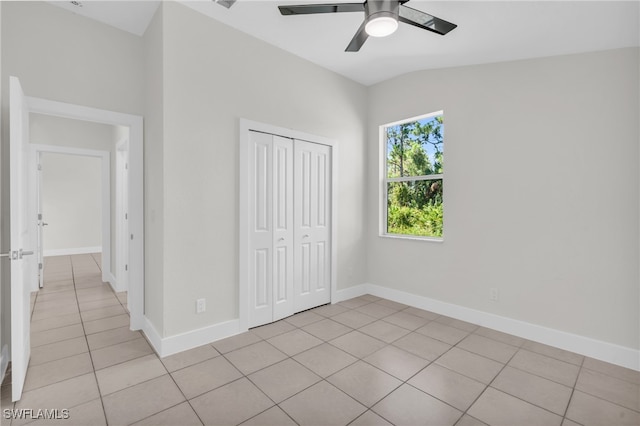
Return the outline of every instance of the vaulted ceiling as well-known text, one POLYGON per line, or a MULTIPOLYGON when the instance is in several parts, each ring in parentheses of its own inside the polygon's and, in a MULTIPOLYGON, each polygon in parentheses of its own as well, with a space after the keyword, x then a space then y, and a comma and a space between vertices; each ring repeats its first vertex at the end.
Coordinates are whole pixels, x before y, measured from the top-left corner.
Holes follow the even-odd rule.
MULTIPOLYGON (((289 4, 352 2, 348 0, 281 0, 239 0, 229 9, 209 0, 180 2, 210 17, 365 85, 370 85, 411 71, 532 58, 610 49, 640 45, 640 1, 440 1, 412 0, 406 5, 455 23, 459 26, 444 37, 402 23, 397 31, 387 38, 370 38, 358 53, 343 51, 364 19, 362 12, 298 16, 281 16, 276 5, 289 4)), ((85 1, 78 6, 66 1, 53 3, 88 17, 139 35, 143 33, 158 5, 159 1, 85 1)))

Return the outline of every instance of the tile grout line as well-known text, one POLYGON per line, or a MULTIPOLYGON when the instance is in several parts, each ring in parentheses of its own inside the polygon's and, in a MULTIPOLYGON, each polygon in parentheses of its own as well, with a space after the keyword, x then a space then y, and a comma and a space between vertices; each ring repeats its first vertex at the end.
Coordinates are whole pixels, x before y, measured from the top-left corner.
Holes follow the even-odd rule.
MULTIPOLYGON (((366 356, 371 355, 389 346, 392 346, 401 350, 405 350, 393 344, 393 343, 414 332, 423 326, 417 327, 414 331, 401 326, 383 320, 408 308, 407 306, 394 312, 379 318, 370 315, 358 310, 358 308, 378 302, 374 301, 359 306, 355 308, 350 308, 343 306, 349 310, 344 313, 351 311, 356 311, 364 315, 371 316, 375 320, 356 328, 354 328, 348 325, 337 322, 352 329, 346 333, 329 340, 334 340, 353 331, 357 331, 367 336, 377 340, 385 344, 383 347, 366 356), (376 337, 359 330, 378 321, 383 321, 387 323, 403 329, 409 331, 409 333, 407 333, 390 342, 384 341, 376 337)), ((428 364, 416 372, 405 380, 399 378, 377 367, 364 359, 365 357, 355 357, 357 360, 349 364, 332 373, 331 375, 322 378, 322 381, 326 381, 330 385, 342 392, 346 394, 347 393, 330 382, 326 379, 350 367, 360 361, 370 366, 383 373, 400 381, 400 384, 392 389, 373 403, 370 407, 364 404, 347 394, 347 395, 366 408, 364 412, 350 422, 348 423, 352 423, 369 411, 373 412, 376 415, 391 423, 392 422, 376 412, 371 408, 402 386, 405 385, 410 386, 418 391, 427 395, 449 406, 458 411, 462 411, 446 402, 422 390, 417 388, 409 383, 410 380, 422 371, 434 363, 438 359, 450 350, 455 346, 446 342, 442 342, 451 346, 449 349, 432 361, 419 356, 417 357, 429 362, 428 364)), ((324 342, 354 357, 354 355, 334 345, 328 340, 320 339, 324 342)), ((435 317, 433 320, 428 320, 425 324, 435 321, 435 317)), ((388 307, 388 306, 378 303, 378 305, 388 307)), ((335 321, 330 316, 326 318, 335 321)), ((312 348, 306 349, 311 351, 312 348)), ((290 398, 298 394, 294 394, 290 398)), ((419 333, 417 334, 421 335, 423 334, 419 333)), ((430 337, 429 335, 424 337, 430 337)), ((439 341, 438 339, 433 339, 439 341)), ((302 366, 306 368, 303 364, 302 366)), ((314 386, 312 385, 308 387, 314 386)))
MULTIPOLYGON (((172 374, 167 368, 164 364, 159 356, 154 352, 155 355, 160 362, 166 373, 183 396, 185 400, 178 403, 155 413, 153 413, 148 416, 138 420, 133 423, 137 423, 144 420, 173 408, 185 402, 188 404, 202 425, 205 424, 191 404, 190 400, 186 396, 183 391, 175 380, 172 374)), ((135 386, 154 380, 163 376, 159 376, 144 381, 128 387, 129 388, 135 386)), ((124 388, 120 390, 112 393, 114 393, 121 391, 128 388, 124 388)))
POLYGON ((583 368, 586 357, 583 357, 581 364, 575 379, 574 384, 571 390, 571 394, 568 401, 567 405, 565 408, 563 416, 563 421, 564 423, 564 419, 569 419, 567 420, 574 421, 566 417, 569 407, 571 404, 576 388, 577 383, 583 368))
MULTIPOLYGON (((255 333, 254 334, 264 342, 268 344, 276 350, 286 355, 286 358, 247 374, 245 374, 230 360, 225 356, 230 353, 261 342, 255 342, 235 349, 224 354, 219 352, 221 356, 235 368, 243 376, 218 387, 205 392, 193 398, 196 398, 217 389, 239 380, 245 378, 272 402, 275 404, 252 417, 243 421, 243 423, 265 412, 274 407, 277 407, 281 410, 295 423, 299 425, 299 423, 293 419, 289 413, 279 405, 323 381, 328 384, 366 408, 363 414, 370 409, 342 390, 326 380, 326 378, 319 375, 308 368, 292 357, 329 342, 312 335, 296 325, 290 323, 284 319, 281 320, 294 327, 294 329, 275 334, 266 339, 255 333), (288 360, 292 360, 321 379, 318 381, 294 393, 278 403, 277 403, 249 378, 249 375, 262 371, 282 362, 288 360), (273 345, 273 344, 267 340, 282 335, 295 330, 300 330, 317 338, 323 342, 318 344, 291 356, 285 353, 273 345)), ((349 366, 346 366, 339 370, 340 371, 349 366)), ((348 365, 353 365, 356 361, 354 361, 355 362, 348 365)), ((322 319, 317 321, 317 322, 322 321, 322 319)))
MULTIPOLYGON (((302 326, 298 326, 284 319, 284 322, 294 327, 294 329, 275 334, 271 336, 270 336, 266 339, 262 337, 258 334, 254 333, 260 340, 260 341, 264 341, 268 343, 272 346, 271 342, 268 342, 268 338, 269 339, 279 336, 288 332, 293 331, 297 329, 302 331, 306 333, 309 333, 305 330, 303 330, 303 327, 305 327, 315 322, 319 322, 325 319, 333 320, 332 317, 326 317, 322 315, 321 315, 323 318, 304 325, 302 326)), ((500 371, 495 376, 487 386, 487 384, 483 384, 485 387, 484 391, 479 395, 469 407, 470 408, 484 392, 487 388, 491 386, 491 385, 499 375, 508 365, 508 364, 519 351, 519 350, 523 348, 523 346, 526 342, 525 338, 522 343, 519 344, 521 345, 516 346, 508 344, 510 346, 516 348, 516 350, 512 355, 509 360, 505 363, 503 365, 500 371)), ((248 374, 253 374, 256 372, 263 370, 272 366, 287 359, 292 359, 299 364, 299 362, 293 358, 295 356, 312 349, 322 344, 327 343, 335 347, 334 345, 329 342, 329 340, 321 339, 322 343, 304 350, 292 356, 288 356, 284 359, 275 363, 271 364, 253 372, 252 372, 248 374)), ((303 391, 316 384, 322 382, 320 381, 325 381, 330 385, 334 387, 326 378, 320 376, 321 380, 297 392, 286 399, 283 402, 293 397, 303 391)), ((259 343, 260 342, 255 342, 250 344, 241 346, 225 353, 220 353, 221 357, 222 356, 228 361, 227 357, 225 355, 228 353, 230 353, 252 345, 253 344, 259 343)), ((544 408, 532 403, 528 401, 522 400, 522 399, 515 396, 507 393, 509 395, 517 399, 519 399, 523 401, 536 407, 540 408, 553 414, 558 415, 558 414, 550 412, 550 411, 544 408)), ((357 360, 350 364, 337 371, 332 373, 332 375, 352 365, 359 360, 360 360, 370 365, 369 363, 362 358, 357 357, 357 360)), ((440 355, 439 357, 432 361, 426 366, 422 369, 417 372, 416 374, 428 367, 430 365, 434 363, 442 356, 450 350, 452 348, 449 348, 446 352, 440 355)), ((483 336, 484 337, 496 342, 505 344, 504 342, 497 341, 494 339, 489 337, 483 336)), ((492 360, 491 358, 484 357, 483 355, 474 353, 475 352, 469 352, 472 353, 478 356, 492 360)), ((458 422, 465 414, 468 415, 468 408, 464 411, 458 422)), ((467 336, 465 336, 465 338, 470 335, 474 334, 477 329, 476 330, 468 332, 467 336)), ((253 383, 250 378, 246 375, 244 373, 240 372, 245 377, 252 383, 253 383)), ((451 345, 451 347, 457 347, 457 346, 460 342, 464 340, 464 338, 458 342, 454 345, 451 345)), ((393 342, 389 343, 385 342, 385 347, 391 345, 393 345, 393 342)), ((419 391, 424 393, 432 397, 434 396, 428 393, 418 389, 419 391)), ((219 387, 203 393, 204 394, 211 391, 219 388, 226 385, 222 385, 219 387)), ((405 381, 403 383, 407 383, 415 374, 405 381)), ((348 327, 352 330, 350 331, 359 330, 357 329, 353 329, 352 327, 348 327)), ((539 355, 547 357, 549 356, 543 354, 539 354, 539 355)), ((371 410, 368 406, 365 412, 371 410)), ((552 359, 557 360, 557 358, 552 357, 548 357, 551 358, 552 359)), ((343 394, 345 392, 338 388, 336 389, 340 390, 343 394)), ((354 310, 356 308, 349 308, 350 310, 354 310)), ((382 320, 382 318, 378 318, 375 320, 382 320)), ((442 402, 446 404, 451 405, 444 401, 442 402)), ((398 388, 394 388, 390 393, 394 391, 394 390, 398 388)), ((366 324, 359 328, 361 328, 367 325, 368 324, 366 324)), ((369 337, 371 337, 375 339, 374 335, 369 337)), ((258 389, 262 391, 263 390, 258 387, 258 389)), ((459 411, 456 407, 452 407, 459 411)), ((276 349, 281 352, 278 348, 274 348, 276 349)), ((305 368, 308 368, 303 365, 301 365, 305 368)), ((461 374, 462 373, 456 372, 457 374, 461 374)), ((230 383, 234 382, 236 380, 229 382, 230 383)), ((378 367, 372 366, 376 369, 378 367)), ((394 378, 396 376, 390 375, 394 378)), ((401 312, 403 310, 401 310, 397 312, 401 312)), ((281 404, 275 404, 278 406, 281 404)), ((339 348, 338 348, 336 349, 343 350, 339 348)), ((388 375, 389 373, 384 372, 388 375)), ((542 379, 549 380, 545 378, 544 378, 542 379)), ((532 375, 534 374, 530 373, 528 373, 532 375)), ((260 414, 259 412, 256 416, 260 414)), ((435 398, 439 400, 438 398, 434 397, 435 398)), ((409 330, 410 332, 413 330, 409 330)), ((561 361, 563 360, 559 360, 557 361, 561 361)), ((566 364, 570 364, 572 363, 568 363, 566 364)), ((453 371, 455 370, 451 370, 449 371, 453 371)), ((284 412, 288 415, 288 413, 284 412)), ((384 399, 384 396, 383 398, 380 399, 384 399)), ((265 409, 263 412, 266 411, 265 409)), ((407 330, 406 327, 405 330, 407 330)), ((213 344, 210 345, 213 346, 213 344)), ((195 365, 199 363, 194 364, 195 365)), ((186 368, 190 366, 185 367, 186 368)), ((359 400, 358 403, 360 403, 359 400)), ((394 314, 389 314, 392 315, 394 314)), ((400 327, 403 328, 405 327, 400 327)), ((463 330, 466 331, 468 330, 463 330)), ((318 336, 313 336, 316 337, 318 336)), ((584 363, 584 358, 583 361, 584 363)), ((516 367, 511 367, 514 368, 516 367)), ((537 376, 540 377, 542 376, 537 376)), ((238 380, 240 379, 235 379, 238 380)))
MULTIPOLYGON (((383 319, 394 314, 402 311, 407 308, 397 310, 396 312, 386 315, 381 318, 377 318, 357 310, 357 308, 374 303, 376 303, 376 301, 360 305, 356 308, 349 308, 345 306, 340 305, 349 310, 341 313, 346 313, 350 311, 356 311, 361 314, 374 318, 374 321, 364 324, 358 328, 354 328, 350 326, 331 319, 331 317, 327 317, 324 319, 329 319, 351 329, 352 330, 341 335, 328 340, 321 339, 316 336, 314 336, 323 342, 296 354, 294 356, 312 349, 326 343, 337 349, 346 353, 352 356, 357 359, 355 361, 337 370, 328 376, 324 377, 320 376, 302 364, 291 356, 288 356, 288 358, 299 364, 304 368, 310 371, 321 379, 317 382, 300 390, 294 394, 288 397, 284 400, 281 403, 286 401, 290 399, 303 392, 311 387, 316 385, 321 382, 326 382, 330 386, 334 387, 339 391, 355 401, 359 404, 365 407, 365 411, 358 416, 354 419, 349 422, 350 425, 352 423, 367 412, 371 411, 377 415, 384 419, 385 418, 372 410, 372 407, 382 400, 395 391, 404 384, 414 387, 408 383, 407 383, 411 378, 430 365, 434 361, 430 361, 429 364, 404 381, 383 370, 382 370, 366 361, 364 358, 355 356, 341 348, 338 347, 331 343, 330 340, 334 340, 340 337, 350 333, 354 331, 358 331, 364 335, 372 338, 381 342, 386 345, 378 350, 381 350, 388 346, 393 346, 392 343, 388 343, 366 333, 358 330, 362 328, 377 321, 383 321, 383 319), (326 379, 344 370, 357 363, 359 360, 366 364, 400 381, 401 383, 395 387, 375 402, 370 407, 364 404, 353 397, 326 379)), ((257 372, 263 370, 272 366, 280 362, 283 362, 284 360, 278 362, 262 368, 262 369, 255 371, 257 372)), ((290 330, 275 335, 268 338, 273 338, 294 330, 290 330)), ((307 332, 300 327, 294 325, 288 322, 287 322, 303 332, 313 335, 307 332)), ((275 404, 286 414, 289 415, 279 404, 275 404)), ((276 349, 281 351, 265 339, 262 339, 271 345, 276 349)), ((436 398, 419 389, 417 390, 430 396, 436 398)), ((407 335, 408 333, 394 340, 396 341, 407 335)), ((396 326, 407 330, 407 329, 396 325, 396 326)), ((442 402, 448 405, 450 405, 443 401, 442 402)), ((250 373, 254 374, 255 372, 250 373)), ((374 353, 378 351, 374 351, 374 353)), ((386 419, 385 420, 390 421, 386 419)))
MULTIPOLYGON (((434 321, 441 316, 439 316, 431 320, 429 320, 422 326, 418 327, 414 330, 410 330, 404 327, 392 323, 388 323, 409 331, 410 332, 388 343, 383 341, 387 345, 367 356, 371 355, 389 346, 392 346, 399 349, 418 357, 428 362, 428 364, 416 372, 405 380, 403 380, 385 371, 370 363, 363 358, 358 357, 357 361, 354 362, 332 374, 333 375, 345 369, 354 364, 358 361, 361 361, 384 373, 401 381, 401 384, 396 387, 387 393, 373 404, 369 407, 367 407, 367 410, 355 419, 349 423, 352 423, 368 411, 370 411, 390 423, 393 424, 389 419, 387 419, 380 414, 376 412, 371 408, 394 392, 402 386, 406 385, 411 387, 422 393, 431 397, 458 411, 462 411, 447 402, 440 399, 422 390, 417 388, 409 383, 410 380, 424 370, 433 364, 441 357, 457 345, 451 345, 450 343, 441 341, 441 340, 426 336, 421 333, 417 333, 416 330, 434 321), (405 350, 393 344, 393 343, 414 332, 420 335, 431 338, 438 341, 450 346, 450 348, 448 349, 433 360, 430 360, 419 356, 405 350)), ((398 310, 393 313, 377 319, 379 321, 384 321, 384 318, 388 318, 388 317, 400 312, 403 312, 410 307, 406 306, 405 308, 398 310)), ((375 339, 380 340, 375 337, 361 331, 359 332, 375 339)), ((353 330, 359 331, 362 328, 372 323, 370 323, 353 330)), ((463 417, 465 413, 463 413, 461 417, 456 422, 456 423, 463 417)), ((357 308, 348 308, 351 310, 357 310, 357 308)), ((338 349, 343 350, 333 345, 332 345, 338 349)), ((472 334, 469 331, 467 335, 472 334)), ((370 303, 376 303, 376 301, 370 303)), ((326 342, 330 344, 332 343, 326 342)))
MULTIPOLYGON (((84 327, 84 323, 81 317, 81 324, 89 353, 90 358, 93 371, 94 378, 98 392, 102 409, 103 415, 106 423, 109 423, 107 418, 106 411, 102 394, 98 380, 94 362, 92 353, 91 352, 86 331, 84 327)), ((77 289, 75 281, 75 275, 73 265, 73 259, 70 255, 70 259, 72 268, 72 274, 74 286, 74 290, 76 293, 76 301, 78 305, 78 309, 80 313, 79 301, 77 299, 77 289)), ((101 273, 101 269, 99 268, 99 269, 101 273)))
MULTIPOLYGON (((434 363, 443 356, 451 350, 452 348, 457 347, 459 348, 457 349, 465 350, 463 349, 458 347, 458 345, 458 344, 464 340, 469 336, 474 334, 479 336, 484 337, 492 341, 500 343, 505 344, 514 348, 516 348, 516 350, 507 361, 503 365, 499 372, 496 374, 489 384, 485 384, 473 378, 470 378, 470 379, 482 384, 486 387, 484 389, 478 396, 469 406, 463 413, 461 417, 458 419, 458 423, 465 415, 469 415, 468 412, 469 409, 486 391, 491 385, 495 380, 508 365, 508 364, 523 347, 523 346, 526 342, 526 339, 522 339, 524 340, 517 346, 505 343, 486 336, 479 335, 475 333, 479 328, 480 327, 475 327, 477 328, 472 331, 463 330, 461 331, 465 331, 468 333, 465 337, 461 339, 456 343, 452 345, 451 344, 447 342, 442 342, 445 343, 451 345, 451 347, 446 351, 436 358, 423 368, 410 377, 400 385, 387 394, 379 400, 385 399, 384 398, 394 391, 403 384, 406 384, 414 388, 419 391, 424 393, 434 398, 459 411, 462 411, 448 403, 449 402, 444 401, 429 393, 417 388, 409 383, 408 383, 411 379, 434 363)), ((548 412, 557 416, 560 416, 556 413, 554 413, 548 410, 543 407, 541 407, 528 401, 526 401, 516 396, 509 393, 506 394, 509 395, 524 402, 532 405, 536 407, 544 410, 548 412)), ((493 361, 498 362, 502 364, 502 362, 492 359, 480 354, 470 351, 466 351, 477 356, 479 356, 487 359, 493 361)), ((454 373, 463 375, 465 377, 469 377, 467 376, 454 370, 452 370, 444 366, 441 367, 443 367, 450 371, 454 372, 454 373)), ((393 342, 394 342, 400 339, 405 336, 403 336, 397 339, 392 342, 388 343, 384 342, 389 346, 390 345, 396 347, 398 346, 393 345, 393 342)), ((363 358, 359 358, 359 360, 360 360, 370 365, 371 365, 375 368, 378 368, 377 367, 369 363, 363 358)), ((382 318, 377 319, 379 320, 383 320, 389 316, 393 315, 393 313, 382 318)), ((436 321, 437 318, 427 322, 427 324, 436 321)), ((441 341, 441 340, 434 338, 430 336, 426 336, 426 337, 430 337, 436 340, 441 341)), ((349 308, 347 309, 353 310, 357 310, 357 308, 349 308)), ((420 326, 415 330, 409 332, 416 332, 417 329, 421 328, 420 326)), ((396 312, 401 312, 405 310, 406 308, 398 311, 396 312)), ((379 370, 387 374, 390 374, 382 370, 379 370)), ((549 379, 543 378, 545 377, 537 376, 547 380, 549 379)), ((360 328, 364 327, 369 324, 366 324, 361 327, 360 328)), ((550 358, 555 359, 557 358, 552 357, 548 357, 550 358)), ((340 371, 346 368, 348 368, 348 366, 340 370, 340 371)), ((359 307, 366 306, 364 305, 360 305, 359 307)), ((376 337, 374 336, 369 336, 374 338, 376 337)), ((547 355, 539 354, 540 355, 546 356, 547 355)), ((336 375, 337 372, 332 373, 336 375)), ((396 376, 390 375, 394 378, 396 376)), ((353 364, 349 364, 349 366, 354 364, 352 363, 353 364)), ((448 325, 444 324, 442 324, 446 326, 448 325)), ((418 333, 419 334, 423 335, 421 334, 423 333, 418 333)), ((566 364, 570 364, 572 363, 568 363, 566 364)), ((378 400, 376 403, 379 402, 378 400)), ((375 405, 374 403, 372 406, 375 405)), ((406 336, 407 334, 404 335, 406 336)), ((369 410, 371 409, 370 407, 369 410)))
MULTIPOLYGON (((344 391, 327 380, 331 376, 351 366, 359 361, 363 361, 365 364, 370 365, 386 374, 396 378, 402 383, 396 387, 384 396, 370 406, 372 407, 379 402, 395 391, 404 384, 406 384, 415 388, 415 387, 407 382, 433 364, 439 359, 447 353, 454 347, 458 347, 457 345, 461 342, 465 340, 469 336, 474 335, 479 328, 466 333, 468 334, 462 339, 461 339, 456 343, 452 345, 449 343, 443 342, 450 346, 446 351, 437 357, 433 361, 425 360, 429 362, 427 365, 420 369, 414 374, 405 380, 399 379, 393 375, 371 364, 362 357, 354 357, 357 359, 353 362, 344 367, 334 372, 330 375, 326 377, 322 377, 311 370, 295 359, 294 357, 300 354, 318 347, 319 346, 326 343, 339 350, 349 354, 353 356, 353 355, 346 351, 342 349, 335 346, 327 340, 322 339, 310 333, 302 328, 317 322, 327 319, 333 321, 334 316, 327 317, 319 314, 322 318, 316 321, 300 326, 293 324, 284 319, 282 320, 294 328, 294 329, 278 333, 267 338, 264 338, 259 335, 255 333, 254 334, 259 340, 255 342, 235 348, 231 351, 228 351, 224 354, 216 349, 213 345, 214 342, 207 344, 211 346, 216 351, 240 373, 241 377, 224 384, 194 397, 190 399, 196 398, 207 393, 220 388, 229 384, 245 378, 272 402, 274 405, 247 419, 242 422, 248 421, 269 410, 274 407, 277 407, 281 410, 290 418, 292 417, 279 405, 283 402, 288 400, 303 392, 313 386, 320 383, 325 382, 330 386, 331 386, 358 403, 359 404, 365 407, 365 411, 349 422, 351 423, 355 421, 363 415, 367 413, 367 411, 371 411, 377 415, 379 415, 369 407, 366 405, 361 403, 353 397, 344 391), (288 360, 290 359, 299 364, 304 368, 311 371, 315 375, 320 378, 320 380, 310 385, 281 401, 281 403, 275 403, 275 401, 271 398, 259 387, 249 378, 249 375, 262 371, 284 361, 288 360), (226 355, 230 353, 247 347, 261 342, 265 342, 286 356, 286 358, 272 364, 268 365, 250 373, 246 374, 239 370, 234 364, 230 362, 226 355), (319 339, 321 343, 311 347, 292 355, 285 353, 279 349, 272 343, 268 341, 269 340, 295 330, 299 330, 309 334, 319 339)), ((513 347, 517 349, 511 356, 507 362, 503 364, 503 365, 499 372, 495 375, 491 381, 487 384, 481 383, 484 385, 484 389, 478 396, 467 408, 462 414, 460 418, 456 422, 456 424, 460 422, 465 415, 468 415, 468 411, 486 391, 496 380, 499 375, 505 370, 507 366, 523 371, 534 376, 549 380, 554 383, 558 383, 554 381, 527 371, 518 369, 517 367, 510 366, 509 364, 514 357, 522 350, 530 350, 523 347, 525 343, 528 340, 524 339, 524 341, 518 346, 506 344, 513 347)), ((411 333, 415 332, 418 334, 422 335, 422 333, 418 333, 415 330, 411 330, 403 327, 396 324, 390 323, 395 326, 399 327, 405 330, 409 330, 409 333, 396 339, 389 343, 361 331, 359 330, 376 321, 384 321, 384 319, 396 313, 402 312, 408 308, 404 308, 397 311, 391 314, 385 316, 381 318, 371 317, 375 320, 358 328, 353 328, 344 324, 343 325, 351 330, 344 334, 347 334, 353 331, 358 331, 363 334, 367 336, 380 341, 384 343, 383 347, 373 352, 374 353, 385 348, 385 347, 392 346, 398 348, 393 343, 405 336, 411 333)), ((163 367, 167 373, 171 378, 173 382, 178 388, 183 395, 183 396, 200 421, 202 422, 202 420, 191 404, 191 400, 187 399, 175 380, 172 374, 183 369, 182 368, 170 373, 161 361, 163 367)), ((574 392, 579 376, 582 371, 584 367, 585 359, 587 359, 583 357, 574 384, 572 388, 572 392, 564 414, 560 419, 566 419, 566 414, 574 392)), ((89 349, 93 369, 96 382, 101 400, 103 412, 106 420, 106 411, 104 405, 103 396, 98 384, 95 366, 91 355, 91 351, 89 349)), ((416 388, 419 391, 439 401, 441 401, 445 404, 452 407, 458 411, 462 411, 446 402, 441 400, 427 392, 423 391, 420 389, 416 388)), ((544 408, 506 392, 504 392, 508 395, 525 402, 526 403, 542 409, 546 411, 551 412, 544 408)), ((548 355, 542 354, 532 351, 532 353, 536 353, 538 355, 569 364, 575 365, 548 355)), ((459 348, 458 349, 466 351, 473 354, 490 360, 495 361, 495 360, 465 349, 459 348)), ((73 278, 74 284, 74 291, 76 295, 76 304, 80 305, 79 304, 79 300, 77 299, 78 293, 77 294, 78 289, 75 284, 75 277, 73 278)), ((341 313, 345 313, 351 311, 356 311, 361 314, 371 316, 357 310, 357 308, 344 308, 348 310, 341 313)), ((171 407, 166 408, 145 418, 161 413, 182 403, 181 401, 180 403, 176 404, 171 407)), ((81 322, 83 329, 85 339, 89 338, 84 327, 84 322, 81 317, 81 322)), ((468 378, 467 376, 457 371, 448 368, 444 366, 442 367, 468 378)), ((208 360, 201 361, 192 365, 184 367, 183 368, 187 368, 205 362, 213 358, 209 358, 208 360)), ((482 336, 489 339, 493 342, 505 343, 495 339, 486 336, 482 336)), ((369 302, 364 305, 360 305, 357 307, 361 307, 372 303, 376 303, 377 301, 369 302)), ((436 321, 436 319, 427 321, 427 324, 436 321)), ((605 399, 598 397, 594 395, 594 396, 601 400, 606 401, 605 399)), ((601 373, 609 377, 614 377, 605 373, 601 373)), ((330 340, 335 340, 343 334, 332 339, 330 340)), ((122 307, 122 301, 118 298, 120 304, 122 307)), ((128 360, 122 362, 122 363, 132 361, 128 360)), ((146 382, 154 379, 150 379, 145 381, 146 382)), ((456 327, 452 327, 460 330, 462 330, 456 327)), ((476 381, 479 381, 475 379, 469 378, 476 381)), ((383 419, 385 417, 379 416, 383 419)), ((116 365, 121 364, 121 363, 117 363, 116 365)), ((103 331, 109 331, 108 329, 103 331)), ((87 347, 88 345, 88 339, 87 341, 87 347)), ((142 356, 148 356, 148 354, 142 356)), ((434 339, 439 341, 439 339, 434 339)), ((138 359, 138 357, 133 359, 138 359)), ((405 350, 400 348, 398 349, 405 350)), ((552 414, 559 415, 554 413, 552 414)), ((477 336, 481 336, 480 334, 477 336)), ((292 419, 294 422, 296 421, 292 419)), ((335 322, 339 323, 338 321, 335 322)), ((73 269, 72 272, 73 275, 73 269)), ((116 296, 117 299, 117 293, 116 296)), ((35 307, 35 301, 34 304, 35 307)))
MULTIPOLYGON (((471 417, 476 418, 467 413, 488 389, 492 386, 491 385, 502 372, 508 365, 508 364, 515 356, 519 351, 521 347, 520 345, 517 349, 503 366, 500 370, 488 384, 486 384, 484 389, 473 401, 467 408, 464 412, 461 418, 465 415, 469 415, 471 417)), ((514 398, 515 396, 508 394, 514 398)), ((457 374, 462 374, 461 372, 457 374)))
MULTIPOLYGON (((334 372, 328 377, 321 377, 321 381, 324 381, 331 386, 335 388, 366 408, 365 412, 364 412, 349 423, 351 423, 361 416, 365 414, 367 411, 371 411, 377 415, 391 423, 388 419, 386 419, 379 414, 372 410, 372 407, 382 400, 395 391, 400 387, 405 384, 414 388, 420 392, 425 394, 453 408, 458 411, 462 411, 444 401, 428 393, 416 388, 412 385, 408 383, 409 380, 432 364, 438 359, 446 353, 452 348, 456 345, 451 345, 446 342, 442 342, 451 346, 449 349, 432 361, 421 357, 418 357, 430 362, 426 366, 421 369, 404 381, 383 370, 382 370, 366 361, 361 357, 356 357, 343 349, 338 347, 333 344, 328 340, 319 339, 337 349, 342 351, 356 358, 356 361, 334 372), (353 397, 344 391, 327 380, 327 378, 332 376, 348 368, 359 361, 361 361, 384 373, 401 381, 401 383, 382 397, 369 407, 357 400, 353 397)), ((377 321, 384 321, 384 319, 396 313, 401 312, 410 307, 407 306, 394 312, 384 316, 380 318, 374 317, 358 310, 360 307, 368 305, 378 302, 376 301, 373 302, 369 302, 358 306, 354 308, 350 308, 343 305, 339 305, 343 307, 348 310, 340 314, 343 314, 351 311, 355 311, 359 313, 370 317, 375 320, 365 324, 364 324, 357 328, 341 323, 332 319, 332 317, 326 317, 326 319, 330 319, 351 329, 352 330, 340 336, 334 338, 329 340, 334 340, 342 336, 354 331, 358 331, 364 335, 372 338, 381 342, 386 345, 378 350, 381 350, 388 346, 393 346, 397 348, 393 343, 398 340, 414 331, 409 330, 409 333, 408 333, 389 343, 368 334, 359 330, 364 327, 377 321)), ((321 382, 319 381, 299 391, 293 395, 281 402, 283 402, 293 397, 314 385, 321 382)), ((271 338, 287 333, 288 331, 280 333, 270 337, 271 338)), ((390 323, 388 323, 401 328, 408 330, 406 328, 390 323)), ((293 326, 305 332, 301 327, 293 326)), ((260 371, 271 366, 271 365, 261 369, 256 371, 260 371)), ((436 318, 435 319, 427 321, 427 323, 433 322, 436 318)), ((306 350, 309 350, 320 345, 315 346, 306 350)), ((293 357, 288 357, 290 358, 297 362, 293 357)), ((379 305, 387 307, 387 306, 377 303, 379 305)), ((472 334, 472 332, 468 332, 468 335, 472 334)), ((262 339, 268 343, 267 339, 262 339)), ((304 368, 308 368, 307 367, 301 364, 304 368)), ((333 316, 341 315, 337 314, 333 316)), ((400 348, 398 349, 404 350, 400 348)), ((299 353, 306 352, 305 351, 299 353)), ((374 353, 378 351, 374 351, 374 353)), ((252 374, 256 372, 250 373, 252 374)))

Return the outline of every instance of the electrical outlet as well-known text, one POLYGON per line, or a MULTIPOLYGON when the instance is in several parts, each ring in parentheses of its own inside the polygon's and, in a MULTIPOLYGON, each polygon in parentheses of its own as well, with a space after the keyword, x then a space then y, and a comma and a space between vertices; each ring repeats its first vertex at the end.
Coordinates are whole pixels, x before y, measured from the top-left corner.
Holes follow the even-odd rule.
POLYGON ((490 301, 492 301, 497 302, 499 299, 499 293, 498 288, 490 288, 490 292, 489 297, 490 301))
POLYGON ((202 299, 197 299, 196 304, 196 313, 202 313, 206 311, 206 301, 203 297, 202 299))

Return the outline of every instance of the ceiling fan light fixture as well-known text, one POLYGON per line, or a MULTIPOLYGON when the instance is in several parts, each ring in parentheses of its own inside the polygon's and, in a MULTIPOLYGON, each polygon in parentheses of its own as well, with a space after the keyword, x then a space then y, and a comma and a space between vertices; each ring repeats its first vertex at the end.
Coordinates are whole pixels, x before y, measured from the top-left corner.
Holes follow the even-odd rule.
POLYGON ((374 37, 385 37, 394 33, 398 27, 398 22, 397 17, 393 16, 393 14, 381 12, 370 16, 366 23, 365 30, 368 35, 374 37))

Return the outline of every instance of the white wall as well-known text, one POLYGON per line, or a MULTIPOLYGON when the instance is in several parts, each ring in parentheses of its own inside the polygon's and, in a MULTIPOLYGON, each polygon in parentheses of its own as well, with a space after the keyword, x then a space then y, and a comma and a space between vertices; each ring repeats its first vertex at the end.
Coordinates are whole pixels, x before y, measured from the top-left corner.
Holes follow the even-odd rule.
MULTIPOLYGON (((13 75, 20 78, 25 93, 29 96, 37 97, 125 113, 141 115, 143 111, 142 90, 142 38, 43 2, 13 2, 3 2, 3 32, 2 59, 3 74, 2 89, 5 94, 8 86, 8 76, 13 75)), ((7 114, 8 97, 3 98, 3 113, 7 114)))
POLYGON ((161 332, 164 326, 164 250, 164 188, 163 163, 164 159, 163 144, 164 137, 163 100, 164 65, 163 60, 163 9, 162 4, 158 9, 144 35, 144 115, 145 151, 144 155, 145 197, 145 315, 157 330, 161 332))
POLYGON ((44 220, 48 223, 43 232, 44 251, 46 255, 52 252, 71 251, 81 249, 102 246, 101 201, 101 158, 52 153, 43 153, 41 157, 42 172, 42 201, 44 220))
POLYGON ((635 349, 639 349, 639 145, 638 48, 595 53, 412 73, 372 86, 369 93, 368 196, 368 279, 371 283, 635 349), (443 109, 445 124, 444 243, 433 243, 382 238, 378 236, 378 125, 443 109), (490 287, 499 288, 500 302, 489 302, 490 287))
POLYGON ((168 336, 233 319, 238 317, 238 126, 241 117, 339 140, 338 251, 339 263, 337 267, 339 288, 361 283, 365 277, 364 233, 363 218, 366 214, 364 200, 365 170, 364 153, 366 112, 366 88, 173 2, 164 2, 164 196, 166 201, 164 212, 164 335, 168 336), (197 315, 194 310, 196 298, 207 298, 207 312, 197 315))
POLYGON ((52 145, 83 149, 97 150, 114 152, 115 126, 110 125, 79 120, 65 118, 41 114, 29 113, 30 127, 30 143, 35 144, 52 145))

